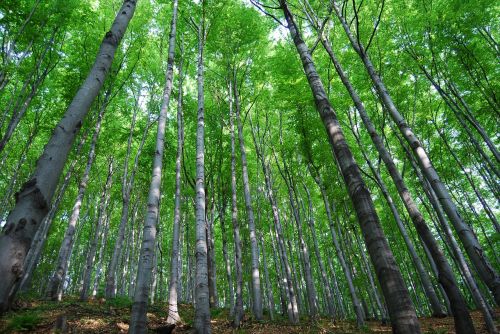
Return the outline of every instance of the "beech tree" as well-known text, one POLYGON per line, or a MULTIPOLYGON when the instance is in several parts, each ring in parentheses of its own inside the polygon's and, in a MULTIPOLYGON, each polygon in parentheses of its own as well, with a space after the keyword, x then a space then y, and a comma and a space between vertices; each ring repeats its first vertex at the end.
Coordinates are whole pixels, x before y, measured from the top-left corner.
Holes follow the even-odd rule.
POLYGON ((123 1, 117 13, 116 1, 7 0, 0 2, 0 304, 0 329, 21 322, 37 333, 53 322, 55 330, 112 330, 209 333, 223 330, 280 332, 334 332, 346 327, 357 333, 381 326, 396 333, 418 333, 434 325, 457 333, 496 332, 495 310, 498 306, 499 160, 498 115, 499 26, 496 3, 489 1, 464 2, 380 1, 261 0, 241 1, 123 1))

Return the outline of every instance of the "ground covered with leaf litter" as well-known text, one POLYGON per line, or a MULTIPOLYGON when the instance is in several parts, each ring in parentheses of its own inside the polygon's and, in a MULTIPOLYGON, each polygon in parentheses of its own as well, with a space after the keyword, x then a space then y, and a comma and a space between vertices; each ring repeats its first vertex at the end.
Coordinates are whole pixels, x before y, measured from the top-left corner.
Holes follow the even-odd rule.
MULTIPOLYGON (((8 313, 0 319, 0 333, 114 333, 127 333, 130 314, 131 301, 123 298, 118 298, 110 300, 99 299, 81 302, 74 298, 67 298, 60 303, 47 301, 31 300, 26 300, 18 302, 15 310, 8 313)), ((212 333, 256 333, 263 334, 281 333, 384 333, 391 333, 391 327, 382 325, 379 321, 369 321, 363 329, 357 329, 353 321, 344 320, 334 322, 329 319, 321 318, 314 322, 304 319, 300 325, 290 325, 285 318, 278 318, 271 322, 269 319, 259 322, 247 317, 239 330, 233 330, 227 309, 212 309, 212 333)), ((160 303, 149 306, 148 315, 150 333, 165 333, 169 332, 166 322, 166 304, 160 303)), ((423 333, 436 334, 453 333, 453 317, 439 318, 420 318, 423 333)), ((180 305, 180 314, 183 321, 171 333, 192 333, 192 326, 194 315, 194 309, 189 305, 180 305)), ((487 333, 480 312, 474 311, 472 315, 478 333, 487 333)))

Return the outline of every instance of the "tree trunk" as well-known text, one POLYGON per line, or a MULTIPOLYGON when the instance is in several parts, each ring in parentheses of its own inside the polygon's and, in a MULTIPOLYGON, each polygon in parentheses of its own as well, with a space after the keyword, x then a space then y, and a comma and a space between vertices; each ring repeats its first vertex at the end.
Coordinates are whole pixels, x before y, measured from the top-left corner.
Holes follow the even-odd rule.
POLYGON ((91 276, 98 244, 102 233, 102 227, 103 223, 106 219, 106 212, 109 202, 111 194, 110 189, 112 184, 113 168, 113 160, 111 159, 110 161, 106 183, 100 200, 98 217, 96 225, 94 234, 94 238, 91 243, 87 256, 83 280, 83 285, 80 296, 80 301, 87 301, 91 280, 91 276))
POLYGON ((250 118, 250 124, 252 127, 252 136, 257 156, 261 163, 264 176, 267 195, 271 206, 273 216, 273 220, 276 233, 276 237, 278 244, 279 251, 279 256, 284 273, 283 278, 283 285, 288 295, 288 304, 286 308, 288 311, 289 320, 293 323, 299 323, 299 313, 295 291, 292 280, 292 273, 289 262, 283 237, 283 230, 275 197, 273 192, 271 178, 269 168, 265 161, 265 157, 263 149, 258 142, 256 136, 256 131, 253 126, 250 118))
POLYGON ((333 318, 335 314, 335 308, 333 303, 334 299, 328 280, 326 271, 319 248, 316 232, 315 222, 314 218, 313 209, 313 205, 310 192, 306 184, 303 183, 304 190, 306 191, 308 202, 309 212, 309 216, 308 223, 311 233, 314 246, 314 250, 315 254, 319 267, 321 275, 323 287, 325 294, 326 301, 328 308, 328 314, 333 318))
POLYGON ((90 107, 100 90, 112 63, 117 48, 134 13, 136 5, 136 0, 125 0, 115 19, 111 28, 106 34, 101 45, 95 62, 88 76, 73 99, 64 116, 56 127, 37 164, 32 178, 25 183, 16 198, 16 205, 7 218, 8 229, 0 237, 0 274, 3 279, 3 283, 0 287, 0 312, 4 312, 10 307, 9 293, 16 282, 22 278, 22 264, 31 244, 32 239, 47 214, 61 173, 76 135, 90 107))
POLYGON ((151 275, 154 263, 154 250, 156 243, 157 224, 159 215, 160 193, 163 160, 164 142, 167 113, 172 89, 176 31, 178 0, 174 0, 170 30, 167 67, 165 78, 165 83, 159 117, 156 142, 156 146, 154 154, 150 187, 149 190, 146 214, 144 223, 142 241, 137 272, 136 284, 134 298, 134 302, 132 306, 129 334, 147 333, 147 306, 151 283, 151 275))
POLYGON ((194 327, 197 334, 211 334, 209 299, 208 276, 207 235, 207 229, 205 199, 205 127, 204 92, 204 61, 203 57, 205 38, 206 38, 204 8, 204 1, 202 0, 202 16, 198 27, 198 65, 197 74, 198 96, 197 130, 196 137, 196 183, 195 187, 196 197, 195 203, 196 219, 196 244, 195 248, 196 260, 195 289, 195 312, 194 327))
MULTIPOLYGON (((375 146, 397 188, 400 197, 417 231, 431 253, 439 271, 439 280, 443 282, 448 297, 452 302, 457 332, 473 332, 474 328, 465 302, 459 290, 451 268, 439 247, 409 191, 393 160, 374 127, 359 96, 347 77, 335 55, 328 40, 322 38, 322 43, 330 57, 341 80, 348 91, 375 146)), ((397 210, 380 177, 363 150, 366 159, 393 213, 399 228, 422 280, 423 286, 429 299, 434 316, 440 316, 444 315, 427 273, 424 269, 420 259, 417 255, 400 219, 397 210)), ((359 139, 358 144, 362 147, 359 139)))
POLYGON ((177 151, 176 156, 175 179, 174 220, 173 224, 171 262, 168 299, 168 314, 167 323, 172 324, 176 324, 181 320, 178 311, 178 298, 180 294, 178 296, 179 274, 180 233, 181 211, 181 188, 182 184, 181 175, 181 169, 184 141, 183 111, 182 111, 183 89, 182 91, 183 79, 182 69, 183 61, 183 48, 181 43, 180 53, 181 53, 178 71, 179 75, 178 84, 177 123, 177 151))
POLYGON ((241 108, 239 99, 238 84, 235 70, 234 77, 234 82, 233 86, 236 118, 237 124, 240 150, 242 169, 242 174, 245 204, 248 221, 248 227, 250 235, 252 266, 252 271, 251 275, 252 279, 253 307, 253 312, 256 319, 261 320, 263 316, 262 294, 261 290, 259 266, 259 262, 258 243, 255 224, 254 213, 252 204, 249 179, 248 174, 246 151, 243 131, 243 127, 240 114, 241 114, 241 108))
POLYGON ((50 280, 47 297, 52 300, 61 301, 63 284, 66 276, 75 239, 74 237, 77 225, 80 215, 81 206, 83 201, 88 184, 91 168, 95 159, 95 150, 98 138, 100 133, 102 121, 111 93, 111 89, 108 90, 100 108, 99 113, 89 151, 86 167, 79 186, 78 192, 63 240, 59 252, 56 268, 54 274, 50 280))
POLYGON ((500 306, 500 277, 491 265, 469 225, 465 223, 461 217, 455 204, 452 200, 447 188, 440 178, 437 172, 434 168, 429 157, 420 142, 394 104, 382 80, 375 69, 363 46, 358 43, 353 36, 347 23, 341 14, 339 9, 334 3, 334 9, 355 51, 357 52, 364 64, 382 103, 384 105, 403 136, 410 146, 418 163, 420 168, 436 194, 440 203, 456 230, 461 241, 464 246, 466 251, 477 270, 479 275, 494 295, 496 303, 500 306))
MULTIPOLYGON (((230 121, 231 147, 231 173, 232 205, 232 213, 233 235, 235 255, 236 281, 235 311, 234 322, 234 328, 240 328, 244 313, 243 306, 243 280, 242 257, 240 231, 238 219, 237 200, 236 168, 235 138, 234 123, 234 116, 232 99, 229 95, 230 121)), ((235 99, 237 98, 236 89, 235 91, 235 99)), ((231 82, 229 86, 231 93, 231 82)), ((252 271, 254 270, 252 261, 252 271)), ((235 112, 238 116, 238 111, 235 112)), ((253 218, 253 212, 252 214, 252 220, 253 218)), ((236 108, 238 110, 238 105, 236 108)))
POLYGON ((317 109, 325 126, 331 146, 352 200, 364 238, 389 309, 389 313, 395 333, 420 333, 420 327, 409 294, 383 232, 369 192, 362 178, 358 167, 347 144, 334 111, 328 100, 322 83, 318 74, 307 46, 301 38, 297 27, 285 0, 279 0, 285 16, 291 35, 300 57, 315 100, 317 109))
MULTIPOLYGON (((491 333, 495 333, 495 326, 489 309, 473 277, 469 267, 461 250, 446 220, 445 215, 433 190, 418 168, 414 157, 408 148, 404 145, 403 140, 399 135, 396 135, 402 146, 425 192, 437 216, 442 229, 444 232, 446 237, 444 241, 448 244, 451 250, 451 254, 454 258, 468 286, 475 304, 482 311, 487 327, 491 333)), ((446 290, 445 282, 443 279, 443 286, 446 290)))

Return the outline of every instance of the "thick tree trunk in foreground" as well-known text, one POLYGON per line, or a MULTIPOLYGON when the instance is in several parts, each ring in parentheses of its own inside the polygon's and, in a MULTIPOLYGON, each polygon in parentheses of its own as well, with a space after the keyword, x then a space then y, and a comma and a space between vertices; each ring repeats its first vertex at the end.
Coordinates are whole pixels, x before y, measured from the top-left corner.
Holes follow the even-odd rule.
POLYGON ((162 172, 165 131, 168 108, 172 89, 173 79, 177 14, 177 0, 174 0, 170 32, 166 75, 162 103, 159 116, 155 151, 153 161, 151 181, 149 190, 146 214, 143 230, 142 242, 139 259, 134 298, 131 314, 131 321, 129 331, 131 334, 147 332, 147 306, 151 283, 151 274, 153 270, 154 260, 154 253, 156 242, 157 225, 159 214, 160 192, 162 172))
POLYGON ((183 49, 181 45, 179 69, 177 115, 177 151, 176 156, 175 179, 174 217, 172 239, 171 265, 170 272, 168 299, 168 314, 167 323, 174 324, 181 320, 178 311, 177 305, 180 293, 178 290, 179 282, 179 268, 181 264, 179 263, 180 247, 180 234, 181 212, 181 187, 182 183, 181 176, 181 168, 183 152, 184 140, 183 113, 182 109, 183 89, 182 91, 183 78, 182 70, 183 60, 182 55, 183 49))
MULTIPOLYGON (((71 162, 64 178, 64 180, 58 191, 58 194, 48 214, 43 220, 40 228, 36 233, 31 247, 26 258, 24 266, 24 275, 19 287, 20 291, 24 291, 28 289, 35 269, 38 264, 46 239, 48 231, 56 214, 67 188, 70 184, 71 176, 79 160, 80 153, 85 143, 89 131, 87 129, 81 137, 75 153, 75 158, 71 162)), ((16 295, 13 292, 12 298, 16 295)))
POLYGON ((325 126, 332 149, 342 174, 355 209, 360 226, 381 287, 387 303, 394 333, 420 333, 420 326, 407 289, 398 268, 381 227, 369 192, 362 178, 358 167, 347 144, 334 111, 328 99, 322 83, 313 63, 311 55, 306 45, 300 36, 298 29, 289 10, 285 0, 279 1, 285 15, 291 35, 300 57, 315 100, 317 109, 325 126))
POLYGON ((25 183, 16 198, 16 205, 9 215, 7 222, 8 227, 0 237, 0 272, 3 282, 0 286, 0 313, 5 311, 10 307, 9 293, 16 282, 22 278, 22 268, 25 257, 30 247, 32 239, 49 210, 51 201, 76 134, 102 86, 113 61, 116 50, 135 11, 136 0, 125 0, 116 17, 110 30, 106 34, 102 42, 95 62, 88 76, 73 99, 64 116, 56 127, 51 138, 45 147, 44 152, 38 161, 32 178, 25 183))
MULTIPOLYGON (((330 42, 326 39, 322 38, 322 43, 330 57, 341 80, 351 97, 372 140, 390 175, 396 186, 399 195, 417 231, 429 250, 437 266, 439 274, 439 280, 442 282, 448 297, 452 302, 453 311, 457 331, 473 332, 474 328, 465 301, 462 296, 457 284, 452 270, 447 260, 444 256, 411 195, 390 154, 383 143, 370 119, 360 98, 344 71, 332 50, 330 42)), ((406 233, 404 226, 399 218, 399 215, 378 173, 366 157, 370 167, 375 176, 378 180, 383 194, 390 206, 417 269, 420 274, 426 294, 429 298, 434 316, 442 316, 443 312, 429 278, 428 274, 424 269, 420 259, 417 255, 411 242, 406 233)))
POLYGON ((382 80, 376 71, 366 51, 362 45, 358 44, 349 27, 336 4, 334 4, 334 9, 354 49, 358 54, 363 62, 382 103, 386 108, 404 138, 408 143, 412 150, 422 172, 436 194, 443 209, 446 213, 450 221, 453 225, 466 251, 477 270, 480 277, 488 287, 494 296, 497 305, 500 305, 500 277, 496 271, 491 265, 482 248, 469 225, 463 221, 459 214, 457 207, 453 201, 447 188, 440 178, 424 148, 393 102, 382 80))

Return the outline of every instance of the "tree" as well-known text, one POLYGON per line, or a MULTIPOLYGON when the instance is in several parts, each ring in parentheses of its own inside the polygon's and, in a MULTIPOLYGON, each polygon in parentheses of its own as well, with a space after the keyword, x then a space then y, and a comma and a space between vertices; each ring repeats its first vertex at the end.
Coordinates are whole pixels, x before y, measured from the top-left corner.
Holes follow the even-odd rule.
POLYGON ((47 213, 60 176, 76 134, 79 130, 86 115, 103 84, 113 60, 117 48, 135 11, 136 0, 125 0, 114 21, 111 28, 103 39, 94 64, 86 79, 74 97, 72 102, 66 111, 65 117, 60 121, 46 146, 42 155, 38 161, 32 177, 24 183, 16 198, 16 205, 7 218, 7 227, 0 237, 0 270, 5 281, 0 288, 0 312, 5 312, 10 306, 9 294, 11 289, 22 276, 22 264, 31 244, 32 239, 47 213))

